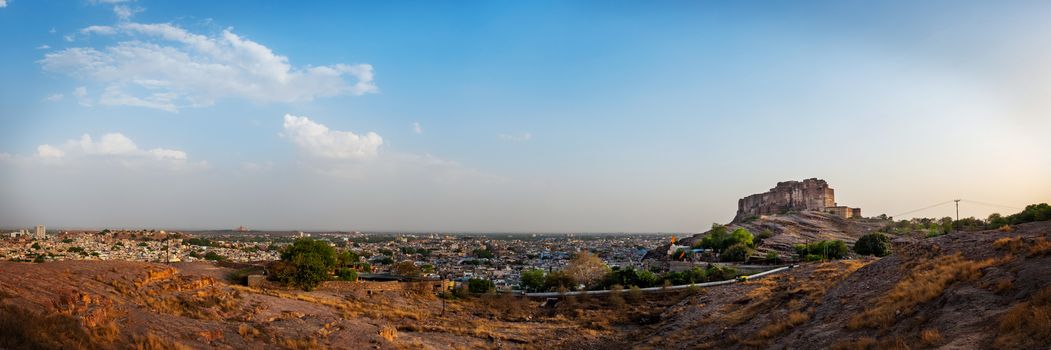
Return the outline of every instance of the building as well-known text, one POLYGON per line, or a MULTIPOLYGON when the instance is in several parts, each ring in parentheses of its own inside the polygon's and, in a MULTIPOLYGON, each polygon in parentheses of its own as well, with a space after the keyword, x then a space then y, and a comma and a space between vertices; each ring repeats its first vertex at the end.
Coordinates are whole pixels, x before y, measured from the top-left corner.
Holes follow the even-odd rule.
POLYGON ((737 213, 733 221, 738 222, 757 216, 785 214, 794 211, 822 211, 831 213, 843 218, 860 217, 860 208, 852 208, 838 205, 835 201, 834 189, 830 188, 825 180, 814 178, 798 181, 792 181, 778 182, 775 187, 764 193, 754 194, 740 199, 737 213))
POLYGON ((42 239, 46 238, 46 230, 44 225, 36 225, 35 230, 34 238, 37 239, 42 239))
POLYGON ((844 218, 861 217, 861 208, 852 208, 845 206, 833 206, 825 208, 825 211, 834 215, 844 218))

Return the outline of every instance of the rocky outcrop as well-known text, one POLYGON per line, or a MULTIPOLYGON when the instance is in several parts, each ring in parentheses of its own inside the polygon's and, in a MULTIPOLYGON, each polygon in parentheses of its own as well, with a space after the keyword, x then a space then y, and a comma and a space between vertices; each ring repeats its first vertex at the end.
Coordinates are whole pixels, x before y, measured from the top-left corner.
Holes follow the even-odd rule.
POLYGON ((834 190, 830 188, 825 180, 812 178, 801 181, 792 181, 778 182, 776 186, 767 192, 752 195, 739 199, 738 210, 733 222, 739 222, 752 217, 767 215, 785 214, 792 211, 801 211, 810 210, 823 211, 827 208, 836 206, 834 190))

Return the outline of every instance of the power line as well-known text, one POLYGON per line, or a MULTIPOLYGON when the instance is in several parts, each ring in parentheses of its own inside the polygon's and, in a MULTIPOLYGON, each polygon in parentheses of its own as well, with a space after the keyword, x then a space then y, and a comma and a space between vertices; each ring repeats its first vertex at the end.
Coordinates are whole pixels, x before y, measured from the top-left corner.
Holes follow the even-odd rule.
POLYGON ((976 204, 993 207, 997 207, 1016 210, 1022 210, 1022 208, 1019 208, 1011 206, 995 204, 976 201, 972 200, 965 199, 962 201, 966 202, 976 204))
POLYGON ((947 200, 949 201, 942 202, 925 207, 917 209, 894 215, 890 216, 893 217, 898 217, 904 215, 913 213, 929 209, 939 206, 954 202, 954 200, 947 200))

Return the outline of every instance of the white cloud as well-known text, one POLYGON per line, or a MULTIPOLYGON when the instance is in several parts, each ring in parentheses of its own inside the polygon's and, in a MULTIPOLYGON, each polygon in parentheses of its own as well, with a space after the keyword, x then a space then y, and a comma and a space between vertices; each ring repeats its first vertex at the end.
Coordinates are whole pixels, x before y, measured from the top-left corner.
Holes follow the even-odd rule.
POLYGON ((412 125, 412 129, 414 133, 418 134, 422 134, 423 132, 422 126, 421 126, 419 122, 414 122, 412 125))
POLYGON ((44 98, 45 101, 54 102, 60 101, 63 99, 64 95, 59 93, 60 94, 52 94, 44 98))
POLYGON ((117 5, 112 8, 115 14, 119 20, 124 21, 130 20, 135 14, 143 11, 143 8, 132 8, 128 6, 124 5, 117 5))
POLYGON ((37 147, 37 156, 45 158, 61 158, 65 156, 65 152, 53 146, 45 144, 37 147))
POLYGON ((92 25, 84 28, 80 30, 81 34, 89 35, 93 34, 102 35, 113 35, 117 33, 117 29, 113 27, 109 26, 92 25))
POLYGON ((39 50, 50 49, 50 46, 46 44, 43 44, 35 48, 39 50))
POLYGON ((0 0, 0 8, 3 8, 7 6, 7 0, 0 0))
POLYGON ((138 106, 173 111, 187 107, 209 106, 222 99, 239 98, 262 102, 294 102, 341 95, 359 95, 378 91, 373 82, 373 67, 367 64, 339 64, 319 66, 293 67, 287 57, 273 53, 268 47, 241 37, 228 29, 214 36, 196 34, 171 24, 148 24, 124 22, 114 26, 93 26, 82 29, 81 34, 119 34, 130 38, 104 48, 76 47, 49 53, 39 62, 46 71, 61 73, 80 79, 104 85, 99 104, 138 106))
POLYGON ((92 105, 91 101, 88 97, 88 93, 86 87, 81 86, 74 89, 72 95, 77 98, 79 104, 86 107, 91 107, 92 105))
POLYGON ((320 158, 347 159, 355 159, 362 160, 374 158, 383 142, 382 138, 374 132, 369 132, 364 135, 358 135, 352 132, 331 130, 324 125, 315 122, 306 117, 299 117, 285 114, 284 119, 282 136, 288 138, 302 150, 312 156, 320 158))
POLYGON ((532 139, 532 134, 528 132, 525 132, 520 134, 515 135, 507 134, 502 134, 498 135, 499 138, 505 140, 517 142, 521 142, 528 141, 532 139))
POLYGON ((53 146, 49 144, 44 144, 37 147, 37 156, 41 158, 65 158, 69 156, 106 156, 140 158, 150 158, 158 160, 179 161, 184 161, 188 158, 184 151, 161 148, 140 149, 131 139, 120 133, 106 133, 97 142, 88 134, 83 135, 78 139, 72 139, 59 146, 53 146))
POLYGON ((52 27, 48 32, 48 33, 53 34, 57 32, 56 28, 52 27))

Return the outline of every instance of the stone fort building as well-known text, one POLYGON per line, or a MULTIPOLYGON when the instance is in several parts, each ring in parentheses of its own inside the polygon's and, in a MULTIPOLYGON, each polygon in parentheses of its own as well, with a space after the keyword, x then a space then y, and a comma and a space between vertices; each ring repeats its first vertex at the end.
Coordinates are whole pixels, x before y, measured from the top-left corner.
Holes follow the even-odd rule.
POLYGON ((802 211, 807 210, 828 212, 844 218, 861 217, 861 208, 852 208, 838 205, 835 201, 834 190, 830 188, 825 180, 811 178, 800 181, 792 181, 778 182, 776 186, 767 192, 750 195, 739 200, 737 213, 733 221, 738 222, 754 216, 783 214, 793 211, 802 211))

